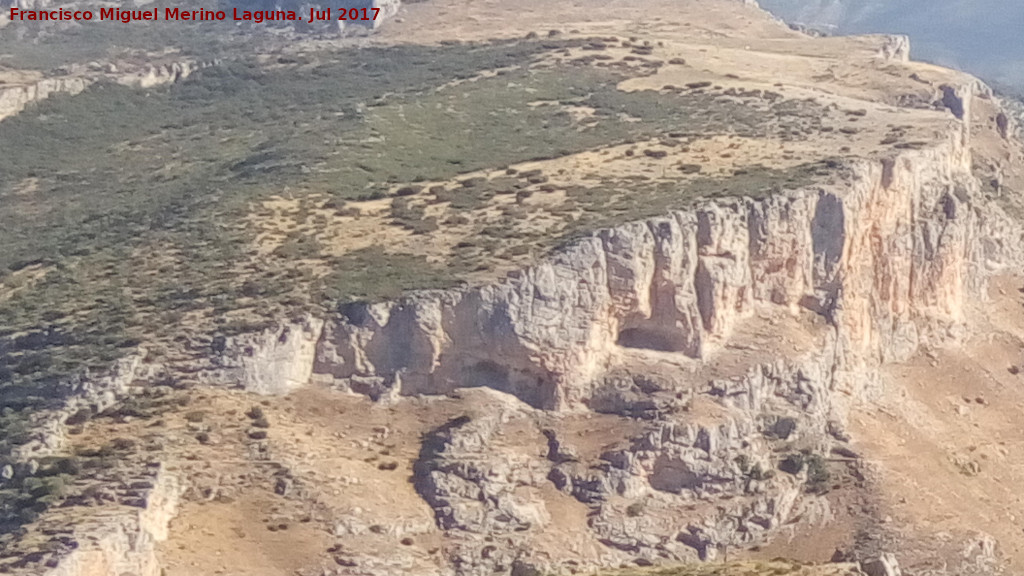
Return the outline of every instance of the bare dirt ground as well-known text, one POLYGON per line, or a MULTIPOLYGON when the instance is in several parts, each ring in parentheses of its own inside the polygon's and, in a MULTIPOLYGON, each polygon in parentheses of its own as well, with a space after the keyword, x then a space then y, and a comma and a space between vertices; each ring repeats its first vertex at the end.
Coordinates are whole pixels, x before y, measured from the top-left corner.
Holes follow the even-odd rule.
MULTIPOLYGON (((1024 479, 1020 456, 1024 447, 1019 421, 1024 404, 1019 368, 1024 350, 1024 277, 1008 275, 996 278, 990 289, 991 303, 974 311, 973 337, 961 348, 927 352, 904 364, 891 366, 885 374, 886 394, 875 406, 862 408, 854 415, 852 432, 865 457, 877 463, 882 477, 877 485, 883 495, 886 514, 896 524, 921 537, 922 554, 916 559, 922 568, 934 560, 926 540, 946 533, 983 543, 984 533, 1002 543, 1001 551, 1008 556, 1011 568, 1024 565, 1024 550, 1020 536, 1024 505, 1017 488, 1024 479)), ((961 549, 946 554, 962 554, 961 549)))

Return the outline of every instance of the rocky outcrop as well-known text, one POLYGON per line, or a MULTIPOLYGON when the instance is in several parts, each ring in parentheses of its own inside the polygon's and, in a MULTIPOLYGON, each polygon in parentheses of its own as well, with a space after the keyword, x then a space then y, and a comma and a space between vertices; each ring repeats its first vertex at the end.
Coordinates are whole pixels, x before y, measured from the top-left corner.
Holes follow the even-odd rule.
MULTIPOLYGON (((831 346, 826 341, 821 348, 794 362, 779 361, 751 366, 743 376, 713 379, 690 390, 691 402, 672 413, 659 416, 626 448, 602 453, 602 467, 582 466, 573 458, 555 464, 549 477, 559 489, 600 510, 590 525, 602 541, 618 549, 654 559, 667 557, 677 561, 714 558, 719 547, 759 544, 799 515, 806 520, 823 521, 829 517, 827 502, 805 493, 804 486, 815 481, 801 465, 784 474, 775 473, 785 446, 800 446, 813 459, 829 453, 834 443, 833 396, 828 386, 831 346), (693 399, 699 396, 722 407, 717 418, 694 414, 693 399), (643 514, 626 514, 612 504, 616 497, 643 503, 643 514), (668 541, 683 545, 665 547, 668 541)), ((690 379, 680 376, 680 385, 690 379)))
MULTIPOLYGON (((561 435, 556 427, 539 430, 536 419, 545 412, 531 409, 506 394, 477 392, 476 415, 458 417, 425 436, 414 471, 416 489, 435 512, 437 525, 460 544, 450 557, 453 573, 462 576, 503 572, 516 560, 543 566, 546 573, 565 573, 575 566, 611 568, 626 562, 691 562, 715 559, 723 549, 763 544, 799 519, 803 525, 825 523, 833 517, 827 500, 816 494, 830 478, 826 459, 832 450, 843 446, 827 372, 834 350, 828 332, 805 355, 790 361, 754 362, 740 375, 697 382, 684 372, 652 384, 646 375, 636 376, 654 408, 644 411, 645 427, 622 447, 605 449, 597 455, 583 456, 578 437, 561 435), (590 538, 604 547, 600 559, 571 545, 556 558, 543 558, 534 553, 552 519, 550 497, 542 497, 548 484, 590 509, 586 526, 590 538), (489 542, 500 537, 508 544, 484 554, 489 542), (511 450, 502 431, 517 430, 511 450), (481 397, 489 398, 487 411, 480 411, 481 397), (659 401, 682 396, 678 403, 659 401)), ((617 373, 605 377, 619 390, 625 377, 617 373)))
POLYGON ((0 120, 16 114, 32 103, 41 101, 56 93, 65 93, 72 95, 80 93, 92 82, 86 78, 76 77, 62 78, 56 77, 42 79, 34 83, 0 87, 0 120))
POLYGON ((62 451, 66 448, 67 437, 65 422, 74 415, 82 411, 90 415, 100 413, 115 405, 126 397, 133 382, 137 379, 151 375, 151 367, 144 365, 142 361, 145 355, 145 351, 139 351, 116 362, 108 373, 100 377, 91 377, 87 375, 76 376, 67 383, 65 395, 59 408, 34 414, 35 421, 31 427, 32 439, 22 445, 14 447, 10 456, 16 460, 24 461, 33 458, 49 456, 62 451))
POLYGON ((542 502, 525 498, 520 493, 521 487, 538 487, 546 483, 547 467, 533 458, 507 453, 498 458, 493 449, 493 436, 510 416, 505 410, 491 416, 476 419, 460 418, 454 420, 425 438, 415 473, 418 493, 435 509, 437 523, 442 529, 492 535, 502 535, 544 526, 551 520, 542 502))
POLYGON ((177 513, 180 490, 178 478, 159 469, 149 481, 143 481, 145 496, 131 507, 120 510, 111 516, 99 518, 91 523, 76 526, 75 534, 79 536, 77 545, 70 553, 63 557, 56 567, 46 572, 46 576, 116 575, 133 574, 140 576, 160 576, 161 570, 156 555, 156 544, 167 538, 168 524, 177 513))
POLYGON ((161 64, 148 64, 139 68, 121 71, 113 64, 106 66, 107 74, 111 76, 113 80, 119 84, 139 88, 147 88, 177 82, 186 78, 197 70, 210 66, 216 65, 216 61, 206 62, 180 61, 161 64))
POLYGON ((831 384, 855 393, 867 368, 909 357, 920 345, 943 345, 957 339, 965 299, 980 292, 986 263, 1006 260, 1018 236, 997 209, 980 205, 960 122, 946 141, 924 150, 907 151, 876 161, 856 161, 838 170, 843 180, 831 185, 797 190, 763 199, 737 198, 706 201, 689 210, 594 233, 546 261, 511 276, 503 283, 479 288, 417 293, 394 302, 350 305, 326 325, 313 372, 345 389, 381 398, 415 394, 442 394, 459 387, 486 386, 510 393, 536 408, 581 409, 593 398, 592 381, 608 368, 617 345, 678 352, 695 359, 707 357, 727 341, 735 325, 762 306, 785 311, 805 307, 824 315, 836 331, 835 361, 831 384), (1004 230, 1003 243, 984 231, 1004 230))
POLYGON ((210 343, 204 355, 211 365, 199 367, 196 374, 202 381, 218 384, 230 382, 247 391, 258 394, 271 395, 285 394, 307 383, 311 377, 317 345, 320 338, 324 321, 313 317, 307 317, 295 322, 287 323, 267 332, 227 337, 216 337, 210 343))
POLYGON ((908 36, 904 35, 885 35, 883 39, 882 45, 879 51, 879 57, 886 61, 905 62, 910 62, 910 41, 908 36))
POLYGON ((66 67, 58 71, 60 75, 51 76, 31 81, 0 85, 0 121, 16 114, 32 104, 44 100, 57 93, 78 94, 95 82, 107 81, 138 88, 147 88, 179 81, 202 68, 216 64, 216 62, 173 61, 139 66, 135 65, 120 67, 115 64, 104 64, 94 63, 66 67))

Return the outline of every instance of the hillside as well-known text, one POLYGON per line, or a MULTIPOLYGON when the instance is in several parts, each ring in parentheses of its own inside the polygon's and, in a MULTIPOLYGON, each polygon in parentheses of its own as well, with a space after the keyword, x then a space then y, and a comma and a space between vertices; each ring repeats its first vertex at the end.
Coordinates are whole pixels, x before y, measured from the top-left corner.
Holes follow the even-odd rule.
POLYGON ((909 60, 906 38, 886 36, 814 38, 792 30, 755 6, 729 0, 650 0, 643 9, 619 0, 576 3, 434 0, 405 5, 375 32, 348 36, 287 29, 124 27, 133 32, 2 28, 4 116, 0 127, 0 572, 55 576, 620 574, 673 576, 799 574, 1013 574, 1022 557, 1018 415, 1024 346, 1020 110, 965 73, 909 60))

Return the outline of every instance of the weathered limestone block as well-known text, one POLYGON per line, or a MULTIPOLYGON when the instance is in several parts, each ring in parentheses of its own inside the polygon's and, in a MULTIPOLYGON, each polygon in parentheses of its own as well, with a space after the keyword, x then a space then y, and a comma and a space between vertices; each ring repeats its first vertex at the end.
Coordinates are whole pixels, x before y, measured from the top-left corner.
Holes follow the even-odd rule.
POLYGON ((443 393, 462 386, 487 386, 514 394, 534 407, 572 409, 584 406, 593 394, 593 379, 605 370, 619 346, 681 353, 700 359, 728 340, 734 326, 762 306, 793 314, 802 306, 823 315, 835 327, 836 382, 866 383, 872 366, 909 357, 922 343, 948 342, 959 337, 965 299, 983 290, 979 274, 989 261, 1013 256, 1014 248, 983 237, 979 229, 1012 229, 995 207, 982 205, 956 125, 951 127, 951 137, 929 149, 905 151, 879 161, 858 161, 840 168, 845 178, 825 188, 802 189, 761 199, 741 198, 708 200, 689 210, 597 232, 562 252, 495 285, 480 288, 424 292, 390 303, 353 306, 328 324, 317 352, 316 372, 353 391, 370 391, 374 396, 443 393))
POLYGON ((312 317, 308 317, 300 321, 286 324, 266 332, 215 339, 211 347, 211 366, 197 373, 201 378, 215 385, 232 385, 257 394, 274 395, 286 394, 308 383, 313 369, 317 346, 325 321, 312 317))

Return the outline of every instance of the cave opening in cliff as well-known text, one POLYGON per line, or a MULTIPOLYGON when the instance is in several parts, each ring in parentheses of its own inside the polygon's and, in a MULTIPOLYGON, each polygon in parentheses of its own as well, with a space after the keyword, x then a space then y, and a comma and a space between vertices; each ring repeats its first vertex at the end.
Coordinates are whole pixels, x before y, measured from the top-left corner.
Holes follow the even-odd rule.
POLYGON ((664 352, 677 352, 682 351, 684 347, 678 336, 665 329, 656 328, 634 327, 620 331, 616 343, 621 347, 637 349, 643 349, 664 352))
POLYGON ((492 361, 485 360, 476 363, 463 369, 462 376, 462 386, 467 387, 483 387, 490 388, 502 391, 509 391, 511 387, 510 375, 508 369, 492 361))
POLYGON ((457 388, 487 388, 513 395, 532 407, 544 409, 553 409, 558 403, 558 388, 554 383, 550 375, 545 375, 534 370, 526 370, 508 367, 491 360, 478 360, 463 364, 458 373, 457 388))

